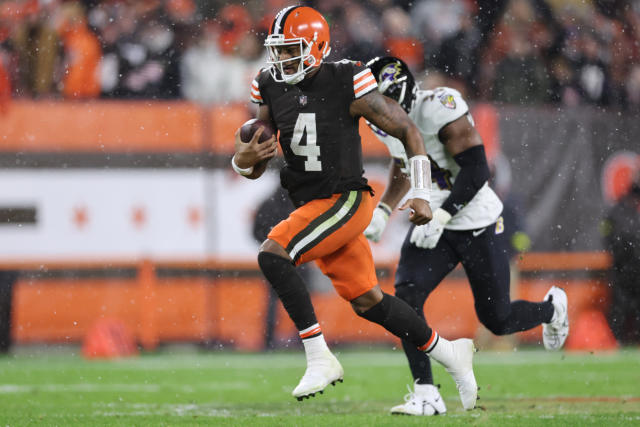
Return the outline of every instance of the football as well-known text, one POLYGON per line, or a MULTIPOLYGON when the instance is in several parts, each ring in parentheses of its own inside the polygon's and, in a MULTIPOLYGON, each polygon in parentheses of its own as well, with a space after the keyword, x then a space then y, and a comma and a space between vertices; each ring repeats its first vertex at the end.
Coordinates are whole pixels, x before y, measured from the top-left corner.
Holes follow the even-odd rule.
POLYGON ((269 139, 275 133, 270 123, 265 121, 253 118, 255 119, 249 120, 242 125, 240 129, 240 138, 242 142, 248 143, 251 139, 255 132, 263 125, 264 129, 260 137, 258 142, 261 143, 269 139))

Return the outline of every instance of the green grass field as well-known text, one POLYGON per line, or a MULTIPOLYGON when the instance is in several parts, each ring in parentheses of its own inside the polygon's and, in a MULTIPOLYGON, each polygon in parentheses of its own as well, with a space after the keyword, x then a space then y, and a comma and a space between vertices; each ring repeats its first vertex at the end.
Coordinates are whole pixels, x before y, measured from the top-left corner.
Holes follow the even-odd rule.
POLYGON ((388 415, 388 409, 401 401, 410 380, 402 351, 360 349, 356 350, 338 350, 337 354, 345 369, 345 382, 327 390, 323 395, 299 403, 289 395, 304 371, 305 363, 302 351, 270 354, 244 354, 228 352, 164 351, 135 358, 115 361, 88 361, 66 352, 20 352, 0 358, 0 426, 98 426, 102 425, 131 426, 226 425, 251 426, 274 425, 337 425, 344 426, 415 425, 429 423, 435 425, 543 425, 547 426, 586 425, 640 425, 640 350, 626 350, 611 354, 570 354, 523 351, 503 353, 481 352, 476 355, 476 375, 480 388, 480 408, 467 412, 462 411, 453 382, 438 365, 435 374, 448 408, 447 415, 427 419, 388 415))

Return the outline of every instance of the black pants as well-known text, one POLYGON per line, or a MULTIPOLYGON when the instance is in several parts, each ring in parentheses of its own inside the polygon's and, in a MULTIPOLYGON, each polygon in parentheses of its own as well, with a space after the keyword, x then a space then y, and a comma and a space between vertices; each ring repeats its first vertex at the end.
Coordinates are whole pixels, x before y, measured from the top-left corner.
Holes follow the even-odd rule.
MULTIPOLYGON (((424 317, 423 307, 428 296, 457 265, 461 263, 468 278, 474 298, 475 311, 481 323, 496 335, 503 335, 530 329, 544 322, 548 322, 553 314, 553 307, 550 302, 536 303, 520 300, 512 302, 510 298, 510 281, 509 260, 506 249, 506 241, 500 229, 494 224, 482 229, 459 231, 445 230, 436 247, 432 249, 421 249, 410 243, 409 240, 413 227, 409 231, 402 247, 400 260, 396 275, 396 295, 410 304, 419 315, 424 317)), ((403 341, 403 346, 408 359, 413 376, 421 383, 432 383, 429 358, 410 344, 403 341)))

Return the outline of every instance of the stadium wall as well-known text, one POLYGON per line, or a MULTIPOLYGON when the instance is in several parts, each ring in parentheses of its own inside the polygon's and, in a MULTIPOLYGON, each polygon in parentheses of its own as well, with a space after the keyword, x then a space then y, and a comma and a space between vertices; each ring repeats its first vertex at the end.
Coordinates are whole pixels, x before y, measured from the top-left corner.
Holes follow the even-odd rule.
MULTIPOLYGON (((182 102, 46 102, 16 101, 0 121, 0 266, 24 271, 14 294, 13 335, 18 342, 80 341, 89 326, 99 318, 114 317, 124 320, 148 349, 160 342, 178 340, 213 342, 249 350, 260 348, 267 292, 254 262, 257 244, 250 235, 255 207, 279 183, 275 169, 259 181, 249 181, 235 175, 227 165, 233 151, 233 133, 251 114, 243 104, 205 108, 182 102)), ((634 142, 640 134, 640 126, 634 118, 589 108, 568 111, 475 105, 473 111, 496 174, 496 184, 505 199, 513 200, 533 241, 533 252, 520 259, 522 273, 517 295, 539 300, 552 283, 568 287, 574 306, 572 316, 578 316, 582 310, 606 307, 608 257, 603 252, 598 224, 611 203, 624 190, 637 163, 634 142)), ((457 270, 429 300, 432 323, 449 336, 471 335, 479 328, 464 275, 457 270)), ((331 291, 315 293, 315 303, 328 335, 338 342, 393 340, 385 332, 353 316, 349 307, 331 291)), ((405 217, 395 214, 384 242, 372 245, 385 285, 390 292, 392 272, 407 223, 405 217)), ((386 149, 361 125, 367 175, 378 190, 386 183, 386 149)), ((278 335, 284 340, 296 332, 281 311, 278 335)), ((539 330, 521 335, 524 340, 537 340, 539 330)))

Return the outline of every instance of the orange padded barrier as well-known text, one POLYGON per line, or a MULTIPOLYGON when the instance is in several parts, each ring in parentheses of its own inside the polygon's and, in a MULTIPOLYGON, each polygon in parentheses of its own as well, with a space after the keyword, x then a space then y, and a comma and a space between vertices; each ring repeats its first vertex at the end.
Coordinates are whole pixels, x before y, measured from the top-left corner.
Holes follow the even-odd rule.
MULTIPOLYGON (((0 115, 0 152, 120 152, 129 153, 162 152, 191 153, 203 151, 221 154, 232 154, 234 150, 234 133, 253 114, 246 104, 219 105, 208 108, 187 102, 129 101, 96 101, 84 102, 15 100, 4 114, 0 115)), ((387 156, 388 152, 385 145, 379 141, 361 119, 360 126, 364 153, 368 156, 387 156)))
POLYGON ((137 288, 131 284, 131 280, 121 279, 89 279, 85 280, 49 279, 41 280, 18 281, 14 289, 12 317, 12 334, 15 341, 22 342, 77 342, 83 339, 88 329, 100 318, 114 318, 122 320, 130 331, 138 331, 139 294, 137 288))
POLYGON ((207 113, 208 121, 204 123, 208 128, 206 132, 209 143, 207 149, 215 153, 225 153, 230 154, 234 153, 235 132, 243 123, 253 117, 250 113, 245 104, 234 104, 233 105, 217 106, 212 107, 207 113))
POLYGON ((24 101, 18 100, 12 103, 6 114, 0 116, 0 151, 59 152, 197 152, 203 150, 203 111, 196 105, 185 102, 160 102, 106 101, 84 102, 24 101))
POLYGON ((520 256, 518 260, 518 268, 522 271, 527 271, 531 272, 540 271, 568 271, 573 270, 580 271, 607 270, 611 265, 612 261, 610 255, 606 252, 571 252, 541 253, 528 253, 520 256))
MULTIPOLYGON (((114 263, 87 262, 46 264, 46 269, 53 271, 57 269, 136 268, 138 273, 133 278, 66 278, 20 279, 14 290, 12 333, 16 342, 81 342, 90 327, 101 319, 118 319, 126 328, 134 333, 137 341, 144 349, 151 350, 162 341, 216 342, 236 349, 254 351, 263 347, 268 288, 260 276, 255 263, 206 261, 153 263, 149 261, 114 263), (158 277, 157 268, 179 269, 187 272, 205 269, 226 272, 220 276, 183 275, 158 277), (250 274, 232 277, 229 273, 238 271, 250 274)), ((560 279, 551 275, 553 269, 571 270, 572 260, 584 259, 579 271, 597 267, 608 267, 600 254, 580 254, 573 256, 562 254, 528 254, 520 260, 524 267, 546 272, 544 277, 524 277, 515 288, 513 298, 540 301, 551 285, 562 286, 567 292, 570 303, 569 319, 574 325, 583 313, 608 307, 608 287, 604 280, 595 278, 575 279, 560 279), (558 266, 556 260, 562 258, 569 262, 558 266)), ((455 275, 443 282, 430 297, 425 308, 430 325, 446 338, 474 337, 479 326, 468 281, 455 275)), ((334 343, 369 342, 384 342, 399 345, 398 340, 383 329, 356 316, 349 305, 333 291, 312 295, 318 318, 329 341, 334 343)), ((295 328, 279 303, 275 338, 281 342, 291 338, 297 341, 295 328)), ((540 341, 541 327, 517 335, 521 341, 536 342, 540 341)), ((386 292, 392 293, 393 265, 385 266, 391 273, 380 284, 386 292)), ((0 264, 4 268, 39 269, 41 264, 13 264, 0 264)))

